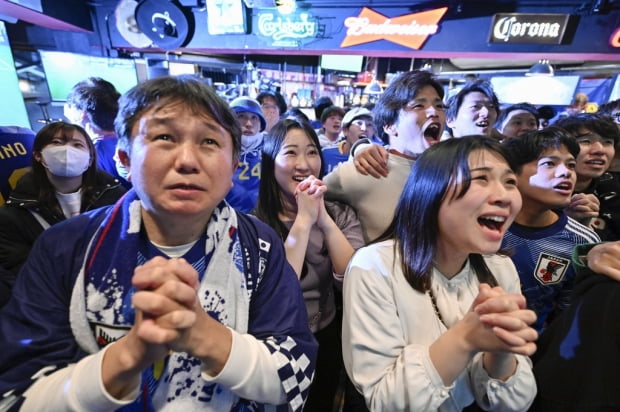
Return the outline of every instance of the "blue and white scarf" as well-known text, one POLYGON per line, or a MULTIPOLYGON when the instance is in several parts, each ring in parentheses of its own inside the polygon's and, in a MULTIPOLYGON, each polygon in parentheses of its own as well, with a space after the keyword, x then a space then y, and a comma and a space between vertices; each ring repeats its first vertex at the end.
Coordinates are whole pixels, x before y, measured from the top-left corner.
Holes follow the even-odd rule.
MULTIPOLYGON (((122 337, 133 325, 134 311, 131 305, 131 298, 135 290, 131 284, 134 269, 146 259, 140 251, 140 246, 146 241, 141 234, 141 204, 135 192, 131 189, 108 213, 100 227, 91 240, 72 295, 71 310, 71 323, 74 334, 80 346, 89 353, 95 353, 104 346, 122 337)), ((204 234, 204 259, 194 267, 206 267, 205 273, 200 273, 199 299, 205 311, 221 323, 241 333, 247 333, 250 296, 250 292, 247 287, 237 229, 237 214, 224 200, 215 208, 204 234)), ((220 411, 247 408, 239 404, 239 398, 225 387, 208 382, 201 378, 201 362, 185 353, 172 352, 163 363, 157 363, 143 373, 142 392, 137 402, 142 410, 172 410, 204 410, 220 411)), ((132 406, 122 410, 139 410, 132 406)))

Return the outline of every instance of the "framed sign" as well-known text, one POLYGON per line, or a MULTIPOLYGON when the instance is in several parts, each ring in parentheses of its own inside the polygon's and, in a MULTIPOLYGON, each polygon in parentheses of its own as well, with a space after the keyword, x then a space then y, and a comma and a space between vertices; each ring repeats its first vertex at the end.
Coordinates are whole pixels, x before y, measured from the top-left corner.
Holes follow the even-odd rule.
POLYGON ((207 10, 207 26, 209 35, 234 34, 245 34, 247 29, 246 24, 245 8, 242 0, 209 0, 206 2, 207 10))

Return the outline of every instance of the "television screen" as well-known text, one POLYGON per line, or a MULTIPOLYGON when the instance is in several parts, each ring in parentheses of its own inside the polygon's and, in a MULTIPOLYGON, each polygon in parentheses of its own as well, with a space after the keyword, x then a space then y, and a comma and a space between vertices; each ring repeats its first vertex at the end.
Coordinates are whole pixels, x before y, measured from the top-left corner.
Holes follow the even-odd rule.
POLYGON ((112 58, 83 55, 65 52, 45 51, 39 51, 43 68, 45 73, 52 101, 65 101, 72 87, 77 83, 88 77, 100 77, 112 83, 121 94, 125 92, 138 83, 135 62, 130 59, 112 58))
POLYGON ((186 74, 197 74, 197 66, 191 63, 173 62, 169 62, 168 65, 169 74, 173 76, 181 75, 186 74))
POLYGON ((496 76, 491 78, 491 83, 498 98, 501 104, 514 104, 523 102, 527 102, 536 105, 552 105, 565 106, 570 105, 572 101, 580 80, 580 76, 525 76, 521 77, 517 76, 496 76))
POLYGON ((321 56, 320 63, 321 68, 325 70, 341 71, 348 72, 360 73, 362 70, 363 60, 364 56, 358 55, 339 55, 325 54, 321 56))
POLYGON ((0 100, 0 125, 5 126, 19 126, 29 128, 31 127, 24 101, 19 85, 17 73, 4 22, 0 21, 0 83, 2 91, 2 97, 0 100))

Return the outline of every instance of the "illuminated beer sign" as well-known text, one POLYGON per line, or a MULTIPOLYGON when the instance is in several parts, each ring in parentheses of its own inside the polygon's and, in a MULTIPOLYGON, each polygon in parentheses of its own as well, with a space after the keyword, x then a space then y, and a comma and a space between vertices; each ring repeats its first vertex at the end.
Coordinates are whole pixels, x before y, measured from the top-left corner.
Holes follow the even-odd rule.
POLYGON ((258 33, 273 40, 272 46, 297 47, 299 40, 307 38, 316 37, 318 23, 309 13, 304 13, 285 15, 270 12, 266 13, 260 13, 258 17, 258 33))
POLYGON ((529 14, 512 13, 508 14, 498 14, 494 15, 489 41, 492 43, 517 43, 540 44, 561 44, 568 22, 570 15, 566 14, 529 14))
POLYGON ((438 32, 438 23, 447 10, 447 7, 440 8, 428 11, 404 15, 393 18, 389 18, 368 8, 364 7, 358 16, 345 18, 344 24, 347 29, 347 35, 339 47, 347 47, 371 42, 379 40, 385 40, 414 49, 419 49, 429 36, 438 32))

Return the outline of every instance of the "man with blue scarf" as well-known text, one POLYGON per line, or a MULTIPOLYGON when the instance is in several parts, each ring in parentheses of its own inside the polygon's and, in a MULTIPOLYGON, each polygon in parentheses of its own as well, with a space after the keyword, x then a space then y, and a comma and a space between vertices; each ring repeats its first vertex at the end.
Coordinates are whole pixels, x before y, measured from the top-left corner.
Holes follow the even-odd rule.
POLYGON ((161 77, 141 83, 122 96, 115 126, 119 141, 119 156, 134 187, 115 205, 79 215, 45 231, 37 241, 15 285, 12 298, 0 315, 0 410, 51 410, 229 411, 302 410, 313 374, 317 345, 307 325, 307 316, 297 276, 287 262, 281 241, 271 229, 254 218, 235 211, 224 199, 231 187, 240 147, 241 130, 233 112, 207 85, 192 76, 161 77))

